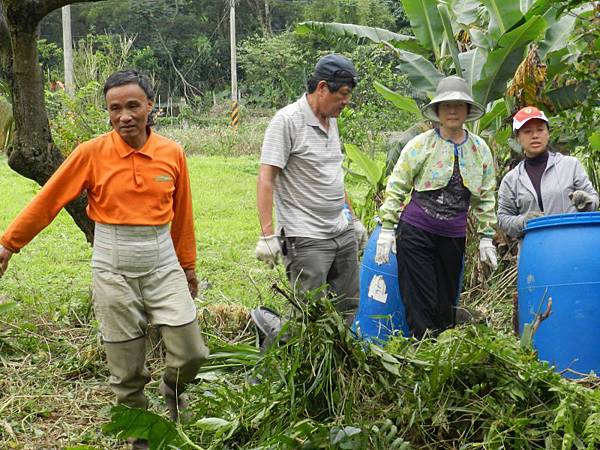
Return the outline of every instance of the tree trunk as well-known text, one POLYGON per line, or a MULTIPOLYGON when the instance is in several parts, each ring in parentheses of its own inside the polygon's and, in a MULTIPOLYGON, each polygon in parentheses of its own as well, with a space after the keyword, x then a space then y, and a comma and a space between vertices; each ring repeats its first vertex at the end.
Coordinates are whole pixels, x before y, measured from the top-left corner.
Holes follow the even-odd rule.
MULTIPOLYGON (((42 71, 38 61, 37 43, 39 23, 43 17, 53 10, 81 0, 0 0, 0 61, 2 74, 7 80, 11 88, 15 132, 13 144, 7 153, 9 166, 18 173, 43 185, 57 169, 64 159, 60 151, 53 143, 44 98, 44 85, 42 71)), ((86 214, 87 197, 85 193, 65 207, 90 244, 93 239, 94 224, 86 214)))

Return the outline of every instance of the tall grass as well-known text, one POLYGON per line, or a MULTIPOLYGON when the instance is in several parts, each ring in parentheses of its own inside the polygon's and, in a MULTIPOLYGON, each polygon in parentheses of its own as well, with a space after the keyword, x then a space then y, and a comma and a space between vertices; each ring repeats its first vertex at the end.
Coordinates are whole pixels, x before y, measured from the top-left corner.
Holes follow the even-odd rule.
POLYGON ((265 130, 272 117, 265 115, 245 115, 243 109, 240 117, 240 121, 236 130, 232 129, 229 120, 229 114, 227 110, 221 110, 199 117, 194 116, 188 121, 182 120, 172 125, 169 117, 160 118, 159 123, 156 128, 158 133, 162 134, 180 143, 189 155, 216 156, 236 157, 240 156, 259 155, 265 130))

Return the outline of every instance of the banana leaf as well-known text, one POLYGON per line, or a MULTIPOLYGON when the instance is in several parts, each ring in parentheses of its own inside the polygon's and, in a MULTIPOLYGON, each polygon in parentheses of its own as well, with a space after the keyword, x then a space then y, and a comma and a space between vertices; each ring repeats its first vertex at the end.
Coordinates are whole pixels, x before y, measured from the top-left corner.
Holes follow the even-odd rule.
MULTIPOLYGON (((552 106, 554 112, 557 112, 572 108, 587 100, 589 96, 589 86, 585 81, 580 83, 564 86, 547 92, 546 95, 552 106)), ((591 100, 592 106, 600 106, 600 99, 596 98, 591 100)))
POLYGON ((466 81, 469 86, 473 91, 473 85, 480 80, 483 67, 487 57, 487 51, 477 47, 476 48, 459 54, 459 58, 462 69, 462 76, 466 81))
POLYGON ((557 21, 554 18, 556 11, 554 8, 550 8, 548 13, 543 16, 549 25, 545 37, 540 44, 539 49, 540 58, 544 58, 549 54, 560 50, 565 47, 574 28, 576 17, 568 14, 563 16, 557 21))
POLYGON ((450 50, 455 68, 457 76, 462 76, 462 72, 461 65, 459 60, 459 56, 458 47, 453 31, 451 22, 449 10, 447 4, 440 2, 437 6, 439 13, 443 26, 444 31, 446 35, 446 41, 450 50))
POLYGON ((546 29, 546 21, 540 16, 534 16, 531 19, 515 29, 503 35, 498 42, 498 48, 490 52, 482 70, 482 77, 474 86, 474 93, 475 99, 484 105, 496 99, 503 97, 506 89, 506 83, 511 79, 514 74, 516 69, 522 60, 524 51, 527 45, 538 38, 546 29))
POLYGON ((552 80, 559 74, 565 71, 569 66, 570 52, 569 48, 565 47, 557 51, 547 54, 545 60, 546 66, 546 80, 552 80))
POLYGON ((102 427, 104 433, 114 435, 116 435, 121 438, 131 437, 149 440, 150 448, 158 450, 166 450, 178 445, 183 444, 183 440, 174 423, 148 411, 128 407, 121 405, 111 407, 110 415, 112 420, 102 427))
POLYGON ((476 23, 480 21, 481 17, 481 10, 482 8, 480 0, 463 0, 455 2, 452 8, 457 22, 464 25, 468 26, 476 23))
POLYGON ((527 11, 523 12, 525 20, 528 20, 532 17, 536 15, 540 15, 544 16, 551 8, 553 14, 556 15, 556 11, 553 7, 554 0, 539 0, 535 1, 527 0, 527 1, 522 9, 527 11))
POLYGON ((422 46, 433 51, 435 56, 436 62, 440 57, 440 47, 443 37, 443 27, 436 0, 402 0, 404 11, 410 22, 413 32, 422 46))
POLYGON ((357 164, 366 177, 370 185, 376 187, 380 184, 382 184, 385 174, 385 168, 382 164, 378 164, 376 161, 372 160, 365 154, 354 144, 344 144, 345 151, 350 160, 357 164))
POLYGON ((353 36, 360 39, 368 39, 376 43, 390 43, 393 47, 406 50, 427 56, 429 53, 426 49, 419 45, 415 37, 396 33, 380 28, 349 24, 331 22, 331 23, 311 21, 307 21, 298 24, 295 29, 295 32, 300 35, 304 35, 316 32, 320 34, 327 35, 336 34, 346 36, 353 36))
POLYGON ((376 81, 374 83, 374 87, 377 92, 382 95, 382 97, 389 101, 397 107, 402 110, 407 111, 420 117, 421 117, 421 112, 417 104, 413 98, 399 94, 380 83, 376 81))
POLYGON ((477 133, 480 133, 485 130, 489 127, 498 119, 503 119, 509 115, 509 111, 506 103, 504 99, 500 99, 493 103, 491 110, 484 114, 484 115, 479 121, 477 128, 477 133))
POLYGON ((520 0, 480 0, 489 12, 489 22, 488 33, 493 40, 497 41, 523 18, 520 5, 520 0))
POLYGON ((429 94, 435 92, 438 83, 445 75, 437 70, 435 66, 427 59, 420 55, 395 48, 396 53, 400 60, 399 65, 396 67, 407 76, 412 85, 415 90, 425 92, 429 94))
POLYGON ((520 9, 522 14, 525 15, 531 8, 535 4, 541 2, 538 0, 520 0, 520 9))

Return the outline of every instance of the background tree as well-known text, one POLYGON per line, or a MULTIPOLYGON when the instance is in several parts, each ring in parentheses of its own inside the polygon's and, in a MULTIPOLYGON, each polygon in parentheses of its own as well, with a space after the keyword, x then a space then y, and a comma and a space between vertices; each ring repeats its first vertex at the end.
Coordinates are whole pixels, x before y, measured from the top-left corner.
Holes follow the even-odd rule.
MULTIPOLYGON (((13 144, 7 152, 9 166, 18 173, 43 185, 63 161, 63 157, 59 149, 53 144, 44 98, 44 84, 42 71, 38 61, 37 39, 40 21, 49 13, 63 6, 80 1, 99 1, 95 0, 0 0, 0 74, 8 83, 11 91, 15 129, 13 144)), ((93 222, 86 216, 85 207, 87 203, 86 197, 82 195, 70 204, 66 208, 90 243, 93 237, 93 222)))

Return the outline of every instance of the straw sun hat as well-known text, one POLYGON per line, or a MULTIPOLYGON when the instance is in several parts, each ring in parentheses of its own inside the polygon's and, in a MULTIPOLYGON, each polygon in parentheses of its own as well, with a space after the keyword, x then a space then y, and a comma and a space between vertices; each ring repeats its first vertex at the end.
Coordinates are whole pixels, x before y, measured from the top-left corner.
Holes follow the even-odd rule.
POLYGON ((470 90, 466 82, 463 78, 456 76, 449 76, 444 78, 438 83, 435 96, 422 110, 423 115, 428 119, 432 121, 439 122, 439 118, 435 106, 442 102, 451 101, 462 101, 470 105, 470 109, 465 121, 471 121, 479 119, 484 113, 483 107, 474 100, 470 90))

